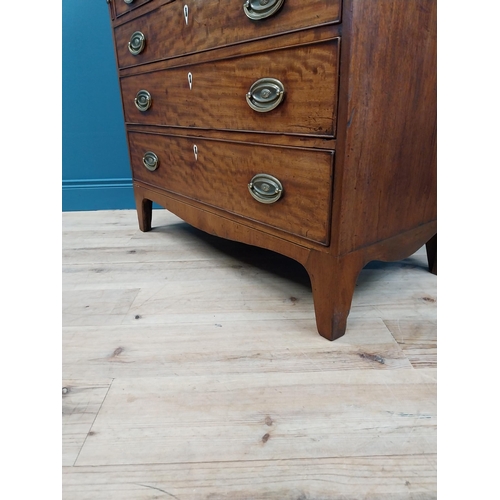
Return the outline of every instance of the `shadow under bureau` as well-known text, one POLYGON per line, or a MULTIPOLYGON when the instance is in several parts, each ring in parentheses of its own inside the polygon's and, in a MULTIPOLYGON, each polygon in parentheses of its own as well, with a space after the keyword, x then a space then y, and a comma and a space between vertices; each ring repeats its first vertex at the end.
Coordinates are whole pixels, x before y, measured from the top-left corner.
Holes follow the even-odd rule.
POLYGON ((318 333, 331 341, 344 334, 357 276, 370 260, 394 261, 407 257, 426 243, 430 270, 436 274, 437 223, 436 197, 436 0, 175 0, 108 0, 110 10, 140 230, 151 230, 153 200, 194 226, 215 235, 272 250, 301 262, 310 275, 318 333))

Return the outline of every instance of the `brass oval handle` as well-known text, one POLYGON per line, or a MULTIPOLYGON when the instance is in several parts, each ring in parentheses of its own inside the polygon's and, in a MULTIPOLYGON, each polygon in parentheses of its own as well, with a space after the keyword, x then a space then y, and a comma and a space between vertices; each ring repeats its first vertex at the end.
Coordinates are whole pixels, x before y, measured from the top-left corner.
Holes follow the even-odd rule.
POLYGON ((144 34, 139 31, 135 31, 131 36, 128 46, 129 51, 135 56, 139 54, 144 50, 145 46, 146 39, 144 34))
POLYGON ((249 191, 253 198, 262 203, 267 204, 272 204, 279 200, 283 192, 283 187, 280 181, 276 178, 268 174, 258 174, 253 177, 248 185, 249 191))
POLYGON ((264 19, 271 16, 277 12, 281 8, 284 3, 284 0, 247 0, 244 4, 244 11, 247 17, 253 20, 259 20, 264 19))
POLYGON ((140 90, 136 95, 135 99, 134 101, 136 106, 141 112, 145 112, 146 111, 151 107, 152 103, 152 98, 150 93, 146 90, 140 90))
POLYGON ((154 171, 158 168, 159 162, 159 160, 157 156, 154 152, 151 151, 145 152, 142 160, 144 166, 150 171, 154 171))
POLYGON ((258 112, 268 112, 274 109, 283 101, 285 93, 284 85, 278 80, 273 78, 264 78, 255 82, 250 88, 246 96, 247 104, 254 110, 258 112))

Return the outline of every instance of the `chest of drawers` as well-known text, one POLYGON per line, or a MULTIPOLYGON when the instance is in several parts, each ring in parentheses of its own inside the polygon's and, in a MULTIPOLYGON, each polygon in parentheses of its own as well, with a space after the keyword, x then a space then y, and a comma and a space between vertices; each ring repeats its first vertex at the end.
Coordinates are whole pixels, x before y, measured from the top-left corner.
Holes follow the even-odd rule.
POLYGON ((400 260, 427 243, 429 267, 436 272, 436 0, 183 0, 108 0, 112 23, 139 225, 142 231, 151 230, 153 201, 197 227, 214 235, 273 250, 302 263, 310 275, 318 332, 331 341, 344 334, 357 276, 370 260, 400 260))

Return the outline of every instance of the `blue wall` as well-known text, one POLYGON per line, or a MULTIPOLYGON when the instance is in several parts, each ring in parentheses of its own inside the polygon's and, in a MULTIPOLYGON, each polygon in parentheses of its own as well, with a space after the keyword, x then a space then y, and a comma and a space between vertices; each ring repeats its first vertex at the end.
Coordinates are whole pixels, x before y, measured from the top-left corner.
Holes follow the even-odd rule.
POLYGON ((108 6, 105 0, 63 0, 62 5, 62 193, 62 210, 69 211, 134 208, 134 202, 128 152, 121 104, 108 6))

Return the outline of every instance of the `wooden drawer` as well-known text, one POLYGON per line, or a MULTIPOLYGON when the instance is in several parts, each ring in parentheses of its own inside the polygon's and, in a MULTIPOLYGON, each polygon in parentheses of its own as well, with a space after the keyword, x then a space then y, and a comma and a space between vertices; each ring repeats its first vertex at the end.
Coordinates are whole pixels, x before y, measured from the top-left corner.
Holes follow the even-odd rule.
POLYGON ((280 10, 270 18, 254 21, 248 18, 243 9, 244 0, 187 0, 172 2, 150 12, 141 17, 115 28, 115 35, 118 63, 119 67, 127 67, 224 46, 327 23, 340 22, 340 0, 286 0, 280 10), (145 36, 144 49, 137 55, 132 55, 128 48, 132 34, 139 31, 145 36), (185 18, 185 7, 187 7, 187 24, 185 18))
POLYGON ((134 0, 130 3, 128 3, 124 0, 115 0, 115 8, 117 17, 132 11, 138 7, 145 4, 150 2, 152 0, 134 0))
POLYGON ((338 38, 328 41, 304 46, 284 49, 232 59, 205 63, 122 78, 121 84, 126 122, 131 123, 226 130, 239 130, 326 136, 334 137, 335 133, 338 75, 338 38), (268 112, 259 112, 252 109, 245 98, 253 83, 264 77, 271 77, 280 81, 285 88, 285 98, 276 108, 268 112), (135 98, 140 90, 145 90, 151 95, 151 108, 141 112, 135 105, 135 98), (190 89, 190 74, 192 84, 190 89))
POLYGON ((132 170, 134 179, 182 196, 292 234, 326 245, 329 241, 334 151, 292 148, 242 143, 177 136, 166 136, 135 132, 128 132, 132 170), (283 188, 283 194, 275 203, 265 204, 254 199, 249 190, 248 186, 253 177, 262 173, 270 175, 279 180, 283 188), (143 165, 143 157, 147 151, 155 153, 159 160, 156 170, 150 171, 143 165))

